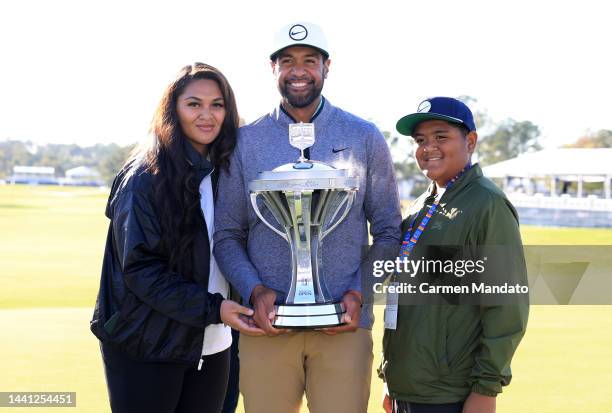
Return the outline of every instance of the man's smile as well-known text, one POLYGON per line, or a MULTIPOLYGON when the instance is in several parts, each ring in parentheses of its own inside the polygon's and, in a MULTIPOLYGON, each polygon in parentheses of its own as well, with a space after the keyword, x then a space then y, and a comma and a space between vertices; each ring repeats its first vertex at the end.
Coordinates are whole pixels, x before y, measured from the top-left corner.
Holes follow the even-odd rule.
POLYGON ((304 88, 310 85, 311 83, 312 82, 302 81, 291 81, 293 82, 288 82, 288 85, 293 88, 299 89, 300 88, 304 88))

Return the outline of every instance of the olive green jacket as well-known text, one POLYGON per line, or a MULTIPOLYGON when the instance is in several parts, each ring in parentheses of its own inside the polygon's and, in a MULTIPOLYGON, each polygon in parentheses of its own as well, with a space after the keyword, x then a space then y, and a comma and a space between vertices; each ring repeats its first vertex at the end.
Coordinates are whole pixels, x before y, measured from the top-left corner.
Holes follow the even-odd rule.
MULTIPOLYGON (((384 355, 379 374, 387 383, 392 399, 431 404, 457 402, 465 399, 471 391, 489 396, 496 396, 511 379, 510 361, 525 332, 528 315, 528 303, 516 305, 399 305, 396 330, 386 329, 383 341, 384 355)), ((519 264, 510 269, 512 279, 526 281, 527 277, 516 211, 499 188, 483 175, 477 163, 452 185, 442 197, 439 205, 411 254, 412 259, 420 258, 428 250, 427 246, 480 246, 484 245, 513 246, 520 251, 519 264)), ((433 202, 434 184, 416 200, 402 226, 402 233, 406 232, 415 214, 419 214, 415 222, 419 224, 433 202)))

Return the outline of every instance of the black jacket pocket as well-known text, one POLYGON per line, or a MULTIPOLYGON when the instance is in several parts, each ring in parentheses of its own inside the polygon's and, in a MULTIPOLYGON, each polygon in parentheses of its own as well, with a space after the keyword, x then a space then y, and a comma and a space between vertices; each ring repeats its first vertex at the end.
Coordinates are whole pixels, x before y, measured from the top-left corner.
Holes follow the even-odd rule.
POLYGON ((104 324, 103 328, 108 335, 112 335, 113 332, 115 328, 120 315, 120 311, 116 311, 104 324))

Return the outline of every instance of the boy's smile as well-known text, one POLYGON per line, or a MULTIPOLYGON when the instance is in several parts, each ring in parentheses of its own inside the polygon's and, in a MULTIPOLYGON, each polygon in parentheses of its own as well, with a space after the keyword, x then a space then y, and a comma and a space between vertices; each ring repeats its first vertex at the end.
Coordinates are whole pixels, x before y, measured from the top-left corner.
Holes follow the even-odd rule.
POLYGON ((464 136, 460 128, 446 121, 440 120, 428 120, 417 125, 412 136, 417 145, 415 156, 419 167, 427 177, 435 181, 438 186, 442 187, 462 170, 468 162, 476 144, 477 136, 475 132, 471 132, 464 136))

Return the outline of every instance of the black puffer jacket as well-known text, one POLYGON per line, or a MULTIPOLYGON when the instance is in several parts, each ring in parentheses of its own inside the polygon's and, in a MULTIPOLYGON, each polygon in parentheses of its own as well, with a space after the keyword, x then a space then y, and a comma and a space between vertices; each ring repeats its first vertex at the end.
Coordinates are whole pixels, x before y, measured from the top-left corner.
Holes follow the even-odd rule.
POLYGON ((201 356, 204 328, 210 324, 220 323, 220 307, 223 297, 219 294, 210 294, 207 290, 210 260, 210 246, 203 214, 199 214, 198 223, 202 230, 197 233, 194 246, 193 282, 168 268, 168 251, 163 251, 160 246, 160 225, 153 195, 153 176, 139 168, 127 168, 115 178, 106 210, 106 216, 111 219, 105 248, 100 288, 90 329, 101 341, 114 347, 135 359, 187 363, 196 363, 201 356))

